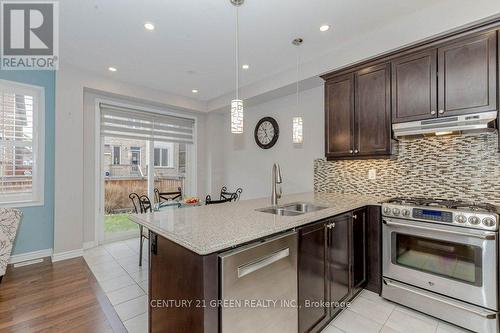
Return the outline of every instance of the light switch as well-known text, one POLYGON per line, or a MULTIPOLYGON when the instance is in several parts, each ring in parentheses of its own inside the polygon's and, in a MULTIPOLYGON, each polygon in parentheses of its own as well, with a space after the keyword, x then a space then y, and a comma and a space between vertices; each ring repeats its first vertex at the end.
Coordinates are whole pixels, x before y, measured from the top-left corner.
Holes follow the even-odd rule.
POLYGON ((369 169, 368 174, 368 179, 371 180, 375 180, 376 178, 376 169, 369 169))

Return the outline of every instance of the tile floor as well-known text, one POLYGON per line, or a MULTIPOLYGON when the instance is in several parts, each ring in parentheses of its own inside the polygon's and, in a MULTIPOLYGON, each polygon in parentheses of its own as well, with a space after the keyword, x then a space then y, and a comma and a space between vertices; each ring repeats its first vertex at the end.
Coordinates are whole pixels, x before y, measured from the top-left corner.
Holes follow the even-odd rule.
POLYGON ((333 320, 328 327, 323 330, 323 333, 369 333, 373 332, 390 333, 464 333, 469 331, 463 329, 418 312, 383 299, 376 294, 367 290, 363 290, 353 301, 350 308, 346 310, 333 320))
MULTIPOLYGON (((142 268, 138 267, 139 255, 139 239, 131 239, 101 246, 85 251, 84 257, 129 333, 147 333, 147 289, 148 285, 147 256, 147 239, 145 242, 142 268)), ((346 310, 327 326, 322 333, 369 333, 373 332, 390 333, 463 333, 467 331, 416 311, 401 306, 383 299, 376 294, 364 289, 352 303, 350 308, 346 310)))
POLYGON ((95 276, 101 287, 107 296, 129 333, 147 333, 147 299, 148 277, 147 263, 148 247, 148 241, 144 239, 143 258, 143 266, 139 268, 139 239, 129 239, 129 240, 111 243, 94 248, 85 251, 84 258, 95 276))

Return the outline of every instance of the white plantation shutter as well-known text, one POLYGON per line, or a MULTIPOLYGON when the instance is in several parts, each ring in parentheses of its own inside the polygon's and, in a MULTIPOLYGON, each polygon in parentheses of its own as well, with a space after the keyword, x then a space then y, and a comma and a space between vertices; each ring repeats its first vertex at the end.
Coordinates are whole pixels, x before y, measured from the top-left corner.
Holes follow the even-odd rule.
POLYGON ((182 143, 189 144, 194 143, 194 120, 192 119, 171 116, 148 112, 110 105, 102 103, 100 104, 101 114, 101 135, 105 136, 120 137, 129 139, 146 140, 160 142, 182 143))
POLYGON ((41 93, 39 88, 21 85, 7 81, 0 81, 0 204, 41 201, 43 193, 42 158, 37 150, 41 144, 37 142, 43 130, 38 129, 39 121, 44 118, 39 113, 39 106, 41 93))

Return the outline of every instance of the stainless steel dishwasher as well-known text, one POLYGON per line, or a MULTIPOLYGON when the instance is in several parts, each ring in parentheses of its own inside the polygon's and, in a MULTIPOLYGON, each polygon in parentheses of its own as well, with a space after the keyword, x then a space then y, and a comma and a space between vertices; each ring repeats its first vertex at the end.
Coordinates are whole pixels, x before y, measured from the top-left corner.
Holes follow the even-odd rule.
POLYGON ((220 255, 221 281, 221 333, 248 333, 252 332, 265 333, 292 333, 298 331, 297 284, 297 232, 291 232, 263 241, 226 252, 220 255))

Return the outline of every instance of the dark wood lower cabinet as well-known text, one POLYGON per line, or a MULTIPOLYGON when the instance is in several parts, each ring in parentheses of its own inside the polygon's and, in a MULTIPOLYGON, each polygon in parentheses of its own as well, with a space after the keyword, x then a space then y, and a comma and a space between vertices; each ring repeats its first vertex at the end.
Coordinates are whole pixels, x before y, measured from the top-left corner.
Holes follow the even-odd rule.
POLYGON ((367 210, 365 208, 353 211, 352 217, 351 238, 351 272, 352 292, 355 293, 365 285, 367 281, 367 234, 366 230, 367 218, 367 210))
POLYGON ((313 225, 302 228, 299 232, 298 277, 300 277, 298 285, 299 289, 298 293, 299 301, 299 332, 314 332, 326 324, 329 320, 329 313, 327 307, 322 307, 310 306, 309 302, 328 302, 328 284, 326 268, 326 264, 327 228, 328 222, 321 222, 313 225))
MULTIPOLYGON (((330 228, 327 228, 328 232, 327 261, 327 275, 329 286, 329 302, 342 302, 350 296, 350 291, 350 243, 351 213, 347 213, 336 217, 331 220, 330 228)), ((334 316, 341 308, 330 307, 330 316, 334 316)))
POLYGON ((367 278, 367 282, 365 289, 369 290, 378 294, 381 294, 382 284, 382 231, 381 210, 381 206, 369 206, 366 208, 367 216, 367 221, 366 225, 367 235, 366 239, 367 243, 367 258, 366 262, 367 278))
POLYGON ((369 206, 357 210, 318 222, 300 229, 299 233, 298 274, 299 296, 299 333, 314 332, 319 332, 344 308, 332 306, 328 308, 317 307, 309 308, 303 306, 308 301, 323 301, 330 305, 350 301, 361 289, 366 288, 379 294, 381 287, 381 233, 380 206, 369 206))

